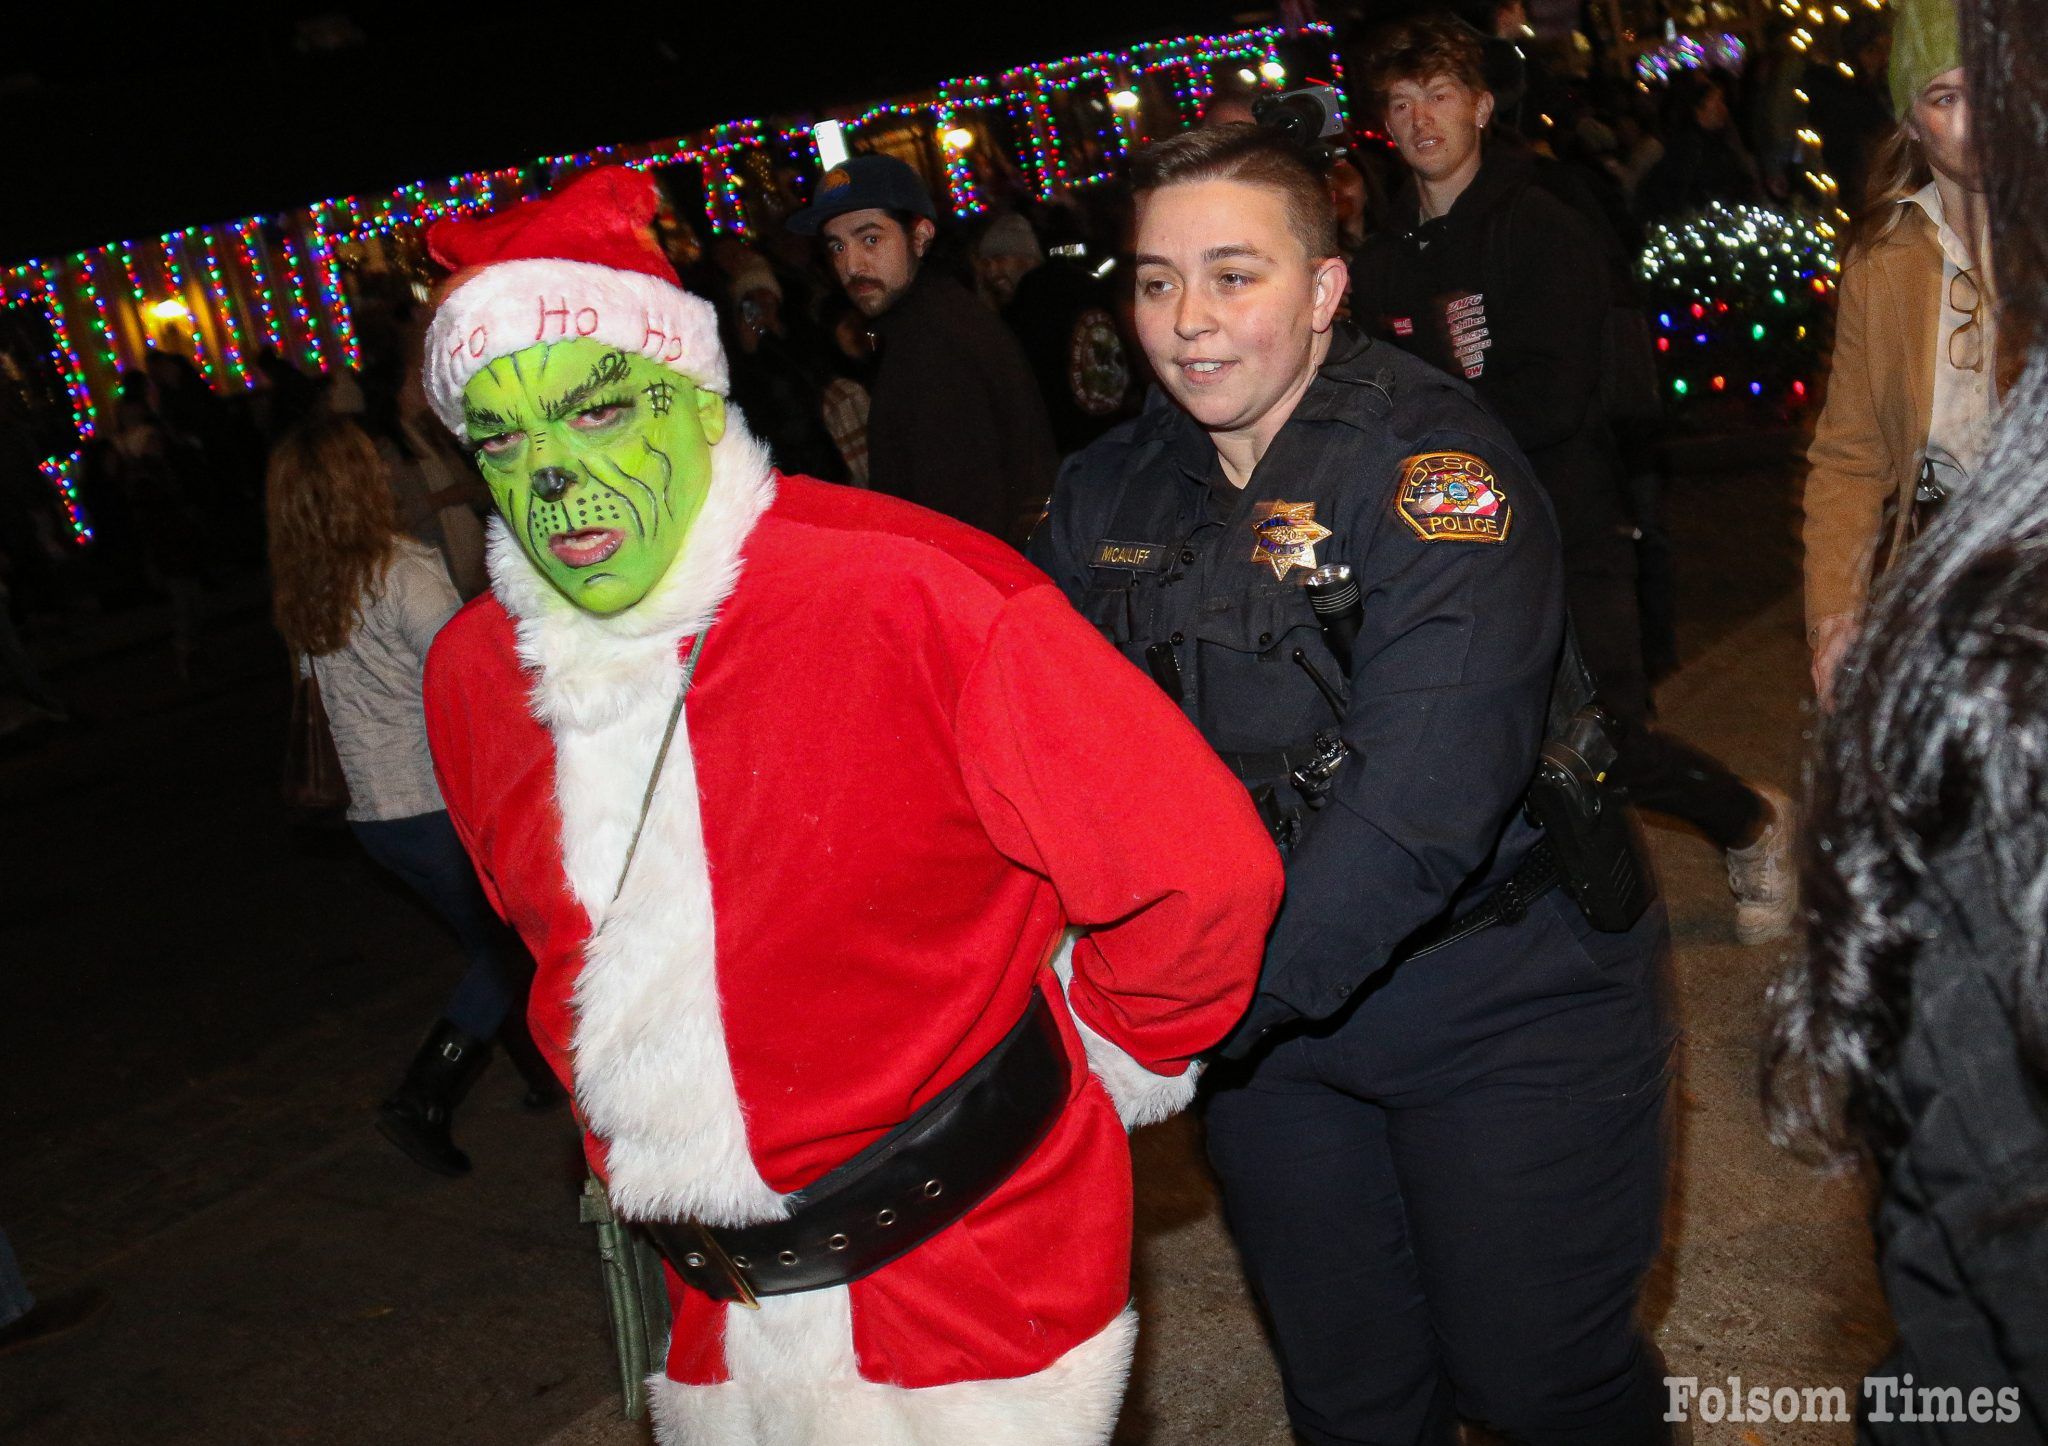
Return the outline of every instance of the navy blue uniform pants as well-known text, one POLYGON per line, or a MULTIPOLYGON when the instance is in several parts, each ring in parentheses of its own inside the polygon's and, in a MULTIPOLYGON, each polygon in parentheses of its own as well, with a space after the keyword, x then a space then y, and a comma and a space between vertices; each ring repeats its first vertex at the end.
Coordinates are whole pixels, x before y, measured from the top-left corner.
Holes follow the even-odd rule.
POLYGON ((1639 1288, 1658 1251, 1666 1169, 1672 1031, 1666 975, 1667 932, 1660 906, 1625 936, 1593 932, 1563 895, 1553 890, 1517 926, 1496 928, 1394 970, 1338 1022, 1283 1041, 1232 1081, 1220 1080, 1207 1108, 1208 1147, 1250 1281, 1269 1312, 1294 1429, 1311 1444, 1453 1442, 1460 1415, 1519 1441, 1583 1446, 1664 1441, 1662 1370, 1636 1319, 1639 1288))

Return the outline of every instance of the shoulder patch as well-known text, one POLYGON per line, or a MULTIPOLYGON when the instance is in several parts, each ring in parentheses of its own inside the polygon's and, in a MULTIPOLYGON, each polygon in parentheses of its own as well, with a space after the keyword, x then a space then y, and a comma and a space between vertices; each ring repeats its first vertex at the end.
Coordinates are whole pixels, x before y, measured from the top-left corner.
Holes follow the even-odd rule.
POLYGON ((1402 463, 1396 504, 1402 518, 1421 540, 1432 542, 1503 543, 1509 534, 1512 518, 1511 507, 1491 468, 1481 458, 1462 452, 1435 452, 1411 456, 1402 463))

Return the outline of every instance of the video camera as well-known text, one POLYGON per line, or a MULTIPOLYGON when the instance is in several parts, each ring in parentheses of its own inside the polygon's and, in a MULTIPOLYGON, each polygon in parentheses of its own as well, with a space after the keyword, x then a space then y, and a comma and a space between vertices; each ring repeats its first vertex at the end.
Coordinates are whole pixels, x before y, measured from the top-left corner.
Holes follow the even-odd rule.
POLYGON ((1346 130, 1340 94, 1333 86, 1318 84, 1259 98, 1253 105, 1253 116, 1259 126, 1275 131, 1311 151, 1341 149, 1346 130))

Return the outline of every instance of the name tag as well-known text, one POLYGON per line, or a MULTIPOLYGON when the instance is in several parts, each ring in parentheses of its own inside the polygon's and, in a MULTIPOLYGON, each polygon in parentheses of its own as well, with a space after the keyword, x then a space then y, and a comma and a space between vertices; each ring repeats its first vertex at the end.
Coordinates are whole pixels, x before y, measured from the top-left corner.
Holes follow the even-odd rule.
POLYGON ((1106 540, 1100 541, 1091 558, 1091 566, 1117 568, 1138 572, 1158 572, 1166 570, 1172 550, 1163 544, 1154 543, 1106 540))

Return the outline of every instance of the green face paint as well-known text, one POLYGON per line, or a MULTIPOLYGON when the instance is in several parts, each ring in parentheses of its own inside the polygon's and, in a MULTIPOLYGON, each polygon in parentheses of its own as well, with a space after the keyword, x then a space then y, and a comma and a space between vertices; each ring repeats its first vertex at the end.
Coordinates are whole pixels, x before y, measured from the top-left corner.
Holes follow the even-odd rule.
POLYGON ((724 401, 659 363, 588 338, 533 346, 493 361, 470 381, 463 393, 466 428, 499 511, 535 567, 572 603, 595 614, 615 614, 642 600, 672 565, 709 489, 712 447, 724 433, 724 401))

